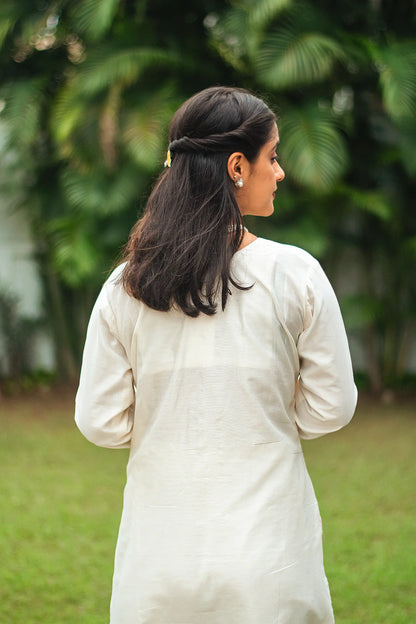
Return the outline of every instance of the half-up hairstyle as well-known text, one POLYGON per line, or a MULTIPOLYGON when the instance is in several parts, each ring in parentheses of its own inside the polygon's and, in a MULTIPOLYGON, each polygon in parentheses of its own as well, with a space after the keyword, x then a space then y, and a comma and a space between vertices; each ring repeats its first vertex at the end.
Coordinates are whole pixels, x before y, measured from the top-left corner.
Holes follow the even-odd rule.
POLYGON ((169 146, 172 164, 161 173, 148 199, 144 214, 133 228, 125 252, 126 265, 122 276, 124 287, 128 293, 156 310, 167 311, 173 306, 180 308, 187 316, 196 317, 202 312, 210 316, 216 312, 218 295, 221 294, 221 307, 225 309, 230 283, 241 289, 247 288, 235 282, 230 272, 231 258, 240 246, 244 234, 242 217, 234 195, 235 187, 227 172, 228 157, 235 152, 242 152, 250 163, 255 161, 261 149, 270 138, 276 117, 263 101, 247 91, 238 88, 212 87, 199 92, 184 103, 175 114, 170 125, 169 146))

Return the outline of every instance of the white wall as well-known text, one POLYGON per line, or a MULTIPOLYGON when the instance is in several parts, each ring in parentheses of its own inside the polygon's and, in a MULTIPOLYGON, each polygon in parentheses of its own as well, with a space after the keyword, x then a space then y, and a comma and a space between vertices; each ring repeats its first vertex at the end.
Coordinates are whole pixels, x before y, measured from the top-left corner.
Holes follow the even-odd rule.
MULTIPOLYGON (((0 291, 14 295, 18 297, 18 311, 21 316, 35 319, 44 315, 41 283, 34 256, 34 247, 28 224, 23 211, 13 208, 13 202, 5 200, 0 198, 0 291)), ((32 367, 35 369, 54 370, 54 359, 52 341, 45 330, 37 333, 34 345, 32 367)), ((4 349, 0 343, 0 360, 3 364, 1 372, 5 373, 4 349)))

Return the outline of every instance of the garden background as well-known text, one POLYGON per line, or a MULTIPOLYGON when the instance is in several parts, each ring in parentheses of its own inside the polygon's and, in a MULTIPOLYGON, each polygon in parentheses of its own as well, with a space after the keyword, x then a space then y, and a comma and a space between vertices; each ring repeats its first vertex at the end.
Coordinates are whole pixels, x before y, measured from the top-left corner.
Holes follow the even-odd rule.
POLYGON ((30 346, 38 332, 47 332, 53 344, 55 373, 61 380, 77 378, 86 324, 98 289, 118 257, 149 191, 165 160, 168 123, 176 107, 195 91, 216 84, 238 85, 261 93, 277 113, 281 138, 280 159, 287 178, 279 188, 275 216, 266 220, 250 220, 249 226, 259 235, 305 247, 323 263, 339 297, 353 351, 354 367, 359 381, 374 392, 416 385, 416 208, 416 12, 414 0, 297 1, 293 0, 180 0, 168 3, 160 0, 3 0, 0 7, 0 201, 25 220, 33 239, 33 256, 41 279, 43 308, 36 318, 25 318, 9 289, 24 277, 12 273, 6 286, 0 283, 0 339, 3 363, 0 375, 17 380, 33 369, 30 346))
POLYGON ((416 9, 414 0, 176 0, 1 0, 0 9, 0 195, 2 265, 14 266, 7 239, 21 234, 4 232, 7 215, 18 216, 33 240, 31 255, 41 287, 42 308, 34 315, 26 315, 14 288, 28 277, 10 270, 0 284, 0 422, 0 457, 3 475, 0 491, 1 540, 0 620, 18 624, 105 622, 126 455, 88 446, 71 424, 73 399, 88 316, 101 284, 117 259, 165 159, 169 121, 176 107, 197 90, 216 84, 244 86, 262 95, 277 113, 281 140, 280 161, 287 175, 277 197, 275 214, 268 220, 250 218, 248 225, 256 234, 305 248, 320 260, 337 291, 352 348, 355 376, 361 392, 357 416, 345 431, 305 445, 305 454, 316 487, 324 521, 326 557, 337 620, 340 624, 411 624, 416 622, 415 466, 416 316, 416 9), (53 349, 53 367, 37 368, 34 352, 39 336, 47 336, 53 349))

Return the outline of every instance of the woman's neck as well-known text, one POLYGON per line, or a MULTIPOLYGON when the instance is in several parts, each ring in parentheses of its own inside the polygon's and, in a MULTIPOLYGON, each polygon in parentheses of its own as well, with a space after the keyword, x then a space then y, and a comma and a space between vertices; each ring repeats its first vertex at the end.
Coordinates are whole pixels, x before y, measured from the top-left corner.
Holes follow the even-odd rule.
POLYGON ((258 237, 251 233, 247 230, 245 230, 244 233, 242 241, 239 247, 240 250, 256 240, 257 238, 258 237))

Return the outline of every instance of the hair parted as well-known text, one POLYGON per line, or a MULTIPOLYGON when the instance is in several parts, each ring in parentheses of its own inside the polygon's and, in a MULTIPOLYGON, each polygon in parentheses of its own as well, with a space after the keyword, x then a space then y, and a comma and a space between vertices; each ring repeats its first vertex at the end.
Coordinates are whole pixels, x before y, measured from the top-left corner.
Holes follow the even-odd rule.
POLYGON ((124 255, 126 262, 122 278, 124 286, 128 293, 158 311, 168 311, 173 305, 192 317, 198 316, 200 312, 211 315, 216 312, 218 296, 221 292, 221 307, 225 308, 229 291, 229 283, 240 289, 248 288, 237 284, 230 272, 231 258, 240 246, 244 234, 242 218, 234 195, 235 187, 227 172, 228 157, 235 152, 242 152, 250 162, 254 162, 264 144, 269 140, 275 120, 275 115, 260 98, 243 89, 228 87, 210 87, 192 96, 176 112, 170 125, 169 144, 171 166, 161 173, 148 199, 143 216, 133 228, 124 255))

